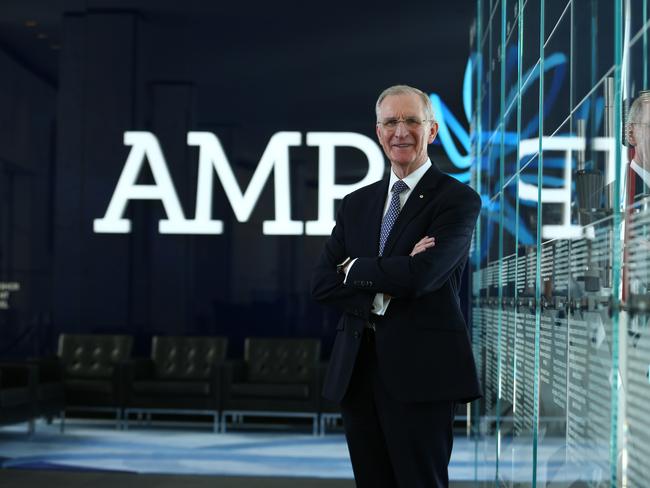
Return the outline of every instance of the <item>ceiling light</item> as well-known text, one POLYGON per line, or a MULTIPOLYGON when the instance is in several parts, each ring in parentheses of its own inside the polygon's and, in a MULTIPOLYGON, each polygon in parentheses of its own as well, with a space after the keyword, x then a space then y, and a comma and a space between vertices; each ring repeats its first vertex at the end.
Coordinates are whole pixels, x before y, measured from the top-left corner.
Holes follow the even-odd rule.
POLYGON ((48 38, 47 34, 42 32, 41 32, 37 34, 37 39, 42 39, 40 40, 46 39, 48 38))
POLYGON ((25 26, 29 28, 32 28, 37 26, 38 25, 37 21, 33 20, 26 20, 25 22, 25 26))

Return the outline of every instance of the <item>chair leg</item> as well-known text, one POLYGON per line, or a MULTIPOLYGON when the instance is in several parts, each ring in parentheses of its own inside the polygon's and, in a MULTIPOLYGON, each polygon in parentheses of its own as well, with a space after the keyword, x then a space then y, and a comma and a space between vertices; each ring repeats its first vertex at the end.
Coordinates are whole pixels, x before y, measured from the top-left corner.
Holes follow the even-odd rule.
POLYGON ((227 422, 226 419, 226 414, 224 411, 221 416, 220 429, 221 434, 226 433, 227 422))

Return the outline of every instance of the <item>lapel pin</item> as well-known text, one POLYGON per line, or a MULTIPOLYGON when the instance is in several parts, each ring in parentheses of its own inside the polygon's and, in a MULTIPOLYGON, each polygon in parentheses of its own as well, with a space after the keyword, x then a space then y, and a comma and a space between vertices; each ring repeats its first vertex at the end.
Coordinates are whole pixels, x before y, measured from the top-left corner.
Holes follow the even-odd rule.
POLYGON ((419 198, 423 198, 424 196, 425 195, 421 194, 420 193, 419 198))

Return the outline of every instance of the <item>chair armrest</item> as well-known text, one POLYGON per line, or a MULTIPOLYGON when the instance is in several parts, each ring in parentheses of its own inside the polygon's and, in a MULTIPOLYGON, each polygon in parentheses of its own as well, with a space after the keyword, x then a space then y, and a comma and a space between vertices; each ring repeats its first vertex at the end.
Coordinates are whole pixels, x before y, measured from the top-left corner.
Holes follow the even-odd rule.
POLYGON ((113 390, 115 395, 115 399, 118 405, 124 405, 125 400, 130 397, 131 386, 135 380, 140 379, 153 370, 153 365, 149 366, 151 360, 147 359, 130 359, 114 363, 113 374, 111 380, 113 384, 113 390))
POLYGON ((136 358, 120 362, 117 369, 121 369, 123 376, 126 381, 132 381, 152 378, 155 373, 155 363, 149 358, 136 358))
POLYGON ((29 363, 13 362, 2 362, 0 365, 0 386, 12 388, 19 387, 27 387, 31 389, 35 387, 37 375, 37 369, 35 365, 30 365, 29 363))
POLYGON ((329 361, 321 361, 319 364, 319 376, 321 383, 322 384, 323 384, 329 365, 329 361))
POLYGON ((223 363, 222 368, 222 377, 223 381, 222 385, 225 392, 229 392, 232 384, 245 381, 246 377, 246 364, 244 360, 230 360, 223 363))
POLYGON ((45 383, 58 382, 63 381, 64 375, 64 366, 62 361, 57 356, 48 356, 50 357, 34 358, 28 359, 28 363, 35 366, 37 370, 36 384, 45 383))
POLYGON ((246 380, 246 370, 247 372, 246 364, 244 360, 230 360, 225 362, 224 362, 222 366, 224 375, 224 379, 229 380, 233 382, 240 382, 246 380))
POLYGON ((209 377, 212 384, 221 384, 223 381, 225 367, 224 362, 220 362, 216 363, 213 363, 210 367, 209 377))
POLYGON ((308 369, 310 382, 309 380, 310 397, 312 404, 320 410, 321 393, 321 389, 323 373, 323 365, 319 363, 312 366, 308 369))
POLYGON ((214 400, 214 404, 217 410, 221 410, 222 408, 224 386, 225 382, 224 373, 224 362, 219 362, 217 363, 213 363, 210 367, 210 372, 209 376, 211 396, 214 400))

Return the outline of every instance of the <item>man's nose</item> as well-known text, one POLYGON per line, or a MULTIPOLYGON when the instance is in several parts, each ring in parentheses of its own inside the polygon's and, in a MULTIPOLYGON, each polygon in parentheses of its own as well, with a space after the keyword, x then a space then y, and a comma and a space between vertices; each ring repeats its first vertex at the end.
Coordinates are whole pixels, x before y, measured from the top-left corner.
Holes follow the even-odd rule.
POLYGON ((395 134, 398 136, 403 136, 408 134, 408 132, 405 121, 401 120, 397 121, 397 126, 395 130, 395 134))

